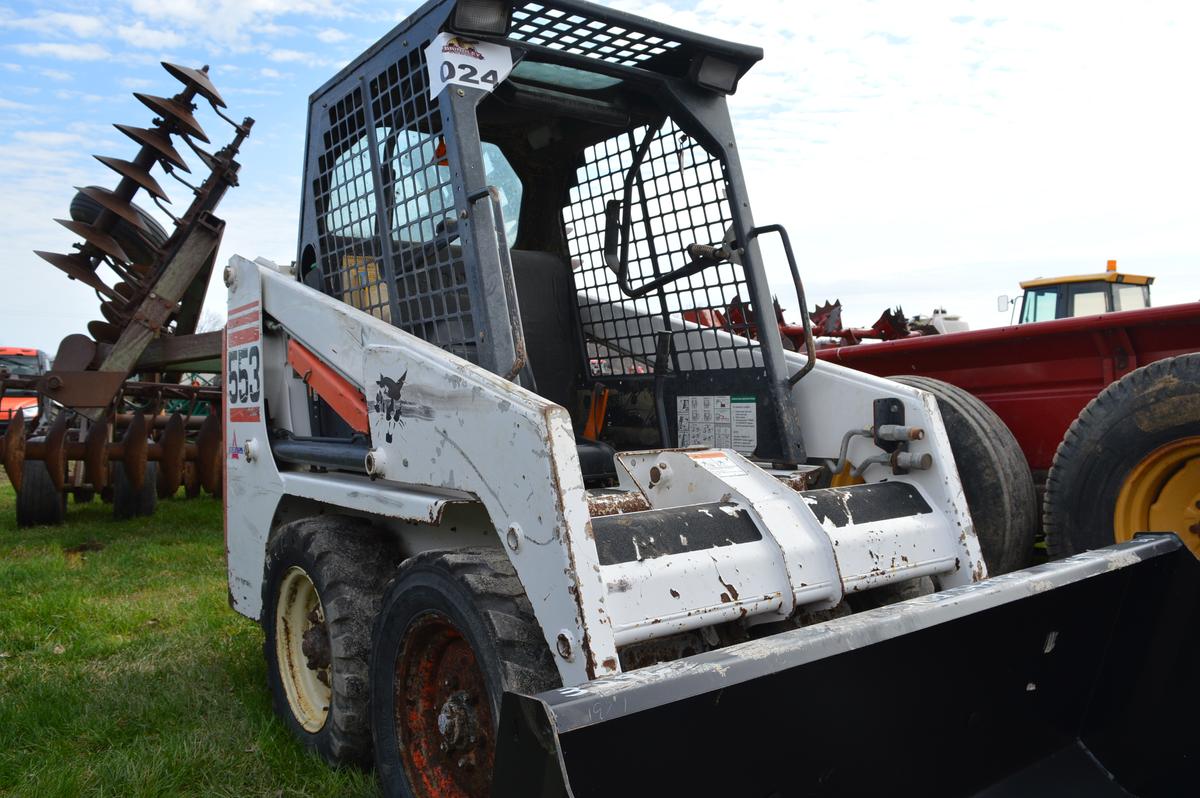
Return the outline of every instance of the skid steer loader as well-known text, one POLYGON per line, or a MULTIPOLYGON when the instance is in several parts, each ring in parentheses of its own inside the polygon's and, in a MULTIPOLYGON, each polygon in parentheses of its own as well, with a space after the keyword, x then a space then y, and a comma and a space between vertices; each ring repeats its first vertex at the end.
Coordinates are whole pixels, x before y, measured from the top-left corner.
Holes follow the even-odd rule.
POLYGON ((781 240, 800 309, 808 307, 785 230, 753 221, 726 100, 762 52, 575 0, 428 2, 315 93, 310 100, 298 260, 291 267, 233 257, 224 273, 230 303, 226 339, 226 526, 231 606, 263 624, 269 685, 277 711, 302 742, 334 764, 374 762, 388 796, 692 796, 1174 794, 1197 779, 1195 674, 1198 566, 1174 536, 1153 536, 989 580, 985 556, 1017 535, 1022 510, 994 501, 973 520, 963 474, 983 475, 1016 505, 1029 479, 1011 442, 969 398, 932 393, 817 361, 812 352, 785 352, 774 326, 753 337, 687 320, 738 297, 752 309, 773 307, 759 239, 781 240), (948 437, 939 404, 962 416, 962 441, 948 437))

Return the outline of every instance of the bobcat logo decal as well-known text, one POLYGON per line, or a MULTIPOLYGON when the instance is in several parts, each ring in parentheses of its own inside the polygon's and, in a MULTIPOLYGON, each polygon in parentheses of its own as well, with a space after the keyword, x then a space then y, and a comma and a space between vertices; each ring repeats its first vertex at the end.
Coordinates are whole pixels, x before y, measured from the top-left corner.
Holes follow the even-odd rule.
POLYGON ((377 383, 378 389, 374 406, 375 411, 383 415, 387 428, 385 439, 387 443, 393 443, 393 434, 398 427, 403 427, 406 419, 412 418, 431 421, 434 417, 433 407, 403 400, 402 395, 408 372, 407 371, 397 379, 387 377, 381 374, 377 383))

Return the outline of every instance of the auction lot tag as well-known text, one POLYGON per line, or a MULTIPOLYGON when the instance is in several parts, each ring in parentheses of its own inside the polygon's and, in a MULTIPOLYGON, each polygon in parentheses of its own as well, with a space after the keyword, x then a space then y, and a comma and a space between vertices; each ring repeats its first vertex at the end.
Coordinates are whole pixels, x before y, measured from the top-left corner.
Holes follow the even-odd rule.
POLYGON ((441 33, 433 39, 425 51, 429 80, 431 98, 436 98, 446 85, 451 84, 481 88, 490 92, 507 77, 513 66, 510 48, 500 45, 474 41, 461 36, 448 33, 441 33))

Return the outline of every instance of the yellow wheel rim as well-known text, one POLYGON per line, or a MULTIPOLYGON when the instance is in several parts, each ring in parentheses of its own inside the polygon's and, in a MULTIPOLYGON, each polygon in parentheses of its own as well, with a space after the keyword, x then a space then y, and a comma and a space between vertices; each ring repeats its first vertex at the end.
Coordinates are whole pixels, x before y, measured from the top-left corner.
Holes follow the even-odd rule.
POLYGON ((332 696, 330 666, 312 668, 303 647, 305 636, 324 633, 324 612, 315 586, 303 568, 292 566, 285 574, 280 584, 275 620, 277 665, 293 716, 306 732, 315 733, 323 727, 327 718, 332 696))
POLYGON ((1130 540, 1138 531, 1175 532, 1193 554, 1200 558, 1200 436, 1194 436, 1163 445, 1151 453, 1135 466, 1126 479, 1118 496, 1114 520, 1115 539, 1119 542, 1130 540))

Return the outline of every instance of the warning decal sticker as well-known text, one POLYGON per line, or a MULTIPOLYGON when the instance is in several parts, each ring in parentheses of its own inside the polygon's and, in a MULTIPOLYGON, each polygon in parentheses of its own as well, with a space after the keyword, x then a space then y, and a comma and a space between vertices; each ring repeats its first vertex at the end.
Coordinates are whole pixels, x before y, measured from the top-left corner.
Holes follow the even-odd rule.
POLYGON ((679 447, 706 446, 716 448, 730 448, 744 454, 752 454, 757 446, 757 409, 755 396, 678 396, 677 401, 677 415, 679 447))

